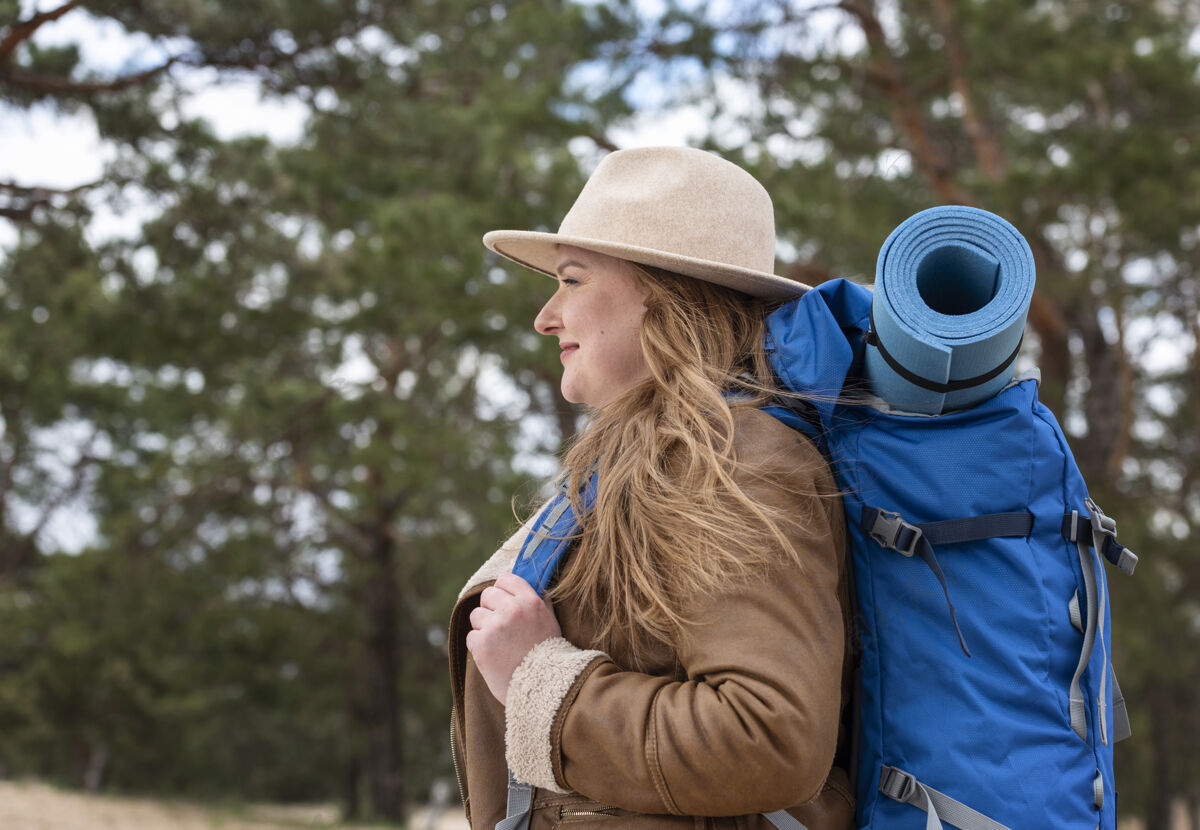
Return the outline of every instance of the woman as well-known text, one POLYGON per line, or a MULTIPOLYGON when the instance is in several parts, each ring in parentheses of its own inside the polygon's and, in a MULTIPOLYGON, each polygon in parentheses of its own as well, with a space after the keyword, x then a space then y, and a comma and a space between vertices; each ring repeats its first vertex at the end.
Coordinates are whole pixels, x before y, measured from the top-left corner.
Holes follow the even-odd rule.
POLYGON ((534 321, 537 332, 559 340, 564 398, 591 407, 591 419, 564 459, 561 495, 502 546, 469 582, 453 612, 450 634, 456 768, 473 828, 490 830, 506 816, 509 776, 533 786, 514 790, 513 801, 531 796, 530 830, 590 823, 636 828, 768 828, 788 821, 757 814, 785 810, 811 830, 852 827, 853 815, 839 724, 847 689, 847 598, 841 505, 824 462, 811 443, 760 410, 775 394, 763 347, 763 318, 772 307, 806 287, 774 275, 774 212, 767 192, 745 171, 709 153, 685 148, 646 148, 612 153, 598 166, 556 234, 496 230, 483 238, 489 249, 557 279, 558 288, 534 321))

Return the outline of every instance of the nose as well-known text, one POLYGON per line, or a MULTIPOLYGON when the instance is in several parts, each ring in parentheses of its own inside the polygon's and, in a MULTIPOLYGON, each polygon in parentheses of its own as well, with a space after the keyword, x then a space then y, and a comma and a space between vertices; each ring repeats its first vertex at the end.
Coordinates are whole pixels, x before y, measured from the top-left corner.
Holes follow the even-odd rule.
POLYGON ((552 335, 561 329, 561 319, 559 309, 559 297, 561 292, 556 290, 553 295, 549 298, 535 318, 534 325, 535 331, 543 335, 552 335))

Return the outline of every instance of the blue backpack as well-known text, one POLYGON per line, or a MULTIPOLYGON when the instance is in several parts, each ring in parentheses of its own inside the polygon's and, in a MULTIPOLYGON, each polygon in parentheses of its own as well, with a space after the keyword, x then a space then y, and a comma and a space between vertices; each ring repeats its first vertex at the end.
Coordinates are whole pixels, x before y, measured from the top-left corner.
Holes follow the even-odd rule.
POLYGON ((768 340, 773 366, 784 387, 805 397, 767 410, 814 440, 825 454, 843 491, 857 604, 859 662, 856 782, 859 828, 937 828, 947 824, 966 830, 1009 828, 1116 828, 1113 744, 1130 733, 1124 703, 1111 668, 1107 584, 1101 556, 1131 574, 1137 558, 1116 541, 1115 525, 1091 500, 1060 426, 1038 397, 1036 378, 1018 379, 972 407, 933 416, 891 411, 857 392, 870 334, 871 290, 836 279, 783 306, 768 319, 768 340))

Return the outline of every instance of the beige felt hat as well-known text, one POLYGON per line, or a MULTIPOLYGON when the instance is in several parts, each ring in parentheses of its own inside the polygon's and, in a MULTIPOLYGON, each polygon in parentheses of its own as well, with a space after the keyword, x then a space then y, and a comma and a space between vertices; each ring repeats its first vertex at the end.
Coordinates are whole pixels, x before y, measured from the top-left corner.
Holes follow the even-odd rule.
POLYGON ((773 206, 768 192, 747 171, 709 152, 684 147, 649 147, 612 152, 601 161, 561 224, 558 233, 500 230, 487 233, 482 240, 490 250, 532 269, 554 277, 558 245, 570 245, 719 284, 759 297, 776 298, 794 297, 809 289, 805 284, 774 275, 775 239, 773 206))

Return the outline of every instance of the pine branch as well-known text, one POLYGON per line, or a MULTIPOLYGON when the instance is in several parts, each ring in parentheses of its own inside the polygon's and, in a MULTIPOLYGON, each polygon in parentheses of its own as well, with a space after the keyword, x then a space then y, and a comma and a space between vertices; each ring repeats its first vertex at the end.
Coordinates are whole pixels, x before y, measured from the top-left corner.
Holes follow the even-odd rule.
POLYGON ((27 20, 15 22, 0 41, 0 65, 7 63, 18 46, 23 42, 27 40, 44 24, 58 19, 81 4, 81 0, 71 0, 58 8, 45 12, 37 13, 27 20))
POLYGON ((48 94, 85 96, 108 92, 120 91, 143 83, 164 72, 180 60, 180 56, 173 56, 158 66, 136 73, 107 80, 83 81, 74 81, 67 78, 30 73, 20 70, 10 69, 0 72, 0 83, 5 83, 31 92, 48 94))
POLYGON ((108 180, 101 180, 65 189, 36 186, 27 186, 8 181, 0 181, 0 218, 4 218, 17 222, 25 222, 31 220, 35 210, 40 207, 54 207, 57 201, 70 200, 89 190, 106 183, 108 180))
POLYGON ((104 184, 108 180, 99 180, 66 189, 53 188, 40 186, 28 186, 9 181, 0 181, 0 193, 15 197, 48 199, 57 196, 71 197, 104 184))
POLYGON ((174 55, 157 65, 142 71, 106 80, 80 80, 33 73, 5 66, 6 60, 19 43, 31 36, 38 26, 66 13, 81 0, 73 0, 59 9, 38 16, 18 25, 0 43, 0 85, 6 84, 32 93, 72 96, 87 96, 123 90, 140 85, 162 74, 177 64, 200 68, 209 67, 217 69, 254 71, 271 70, 286 66, 315 51, 328 48, 339 39, 360 30, 369 24, 367 20, 347 32, 336 32, 287 52, 279 51, 263 43, 261 52, 256 49, 207 54, 200 50, 174 55), (7 53, 2 50, 11 42, 7 53))

